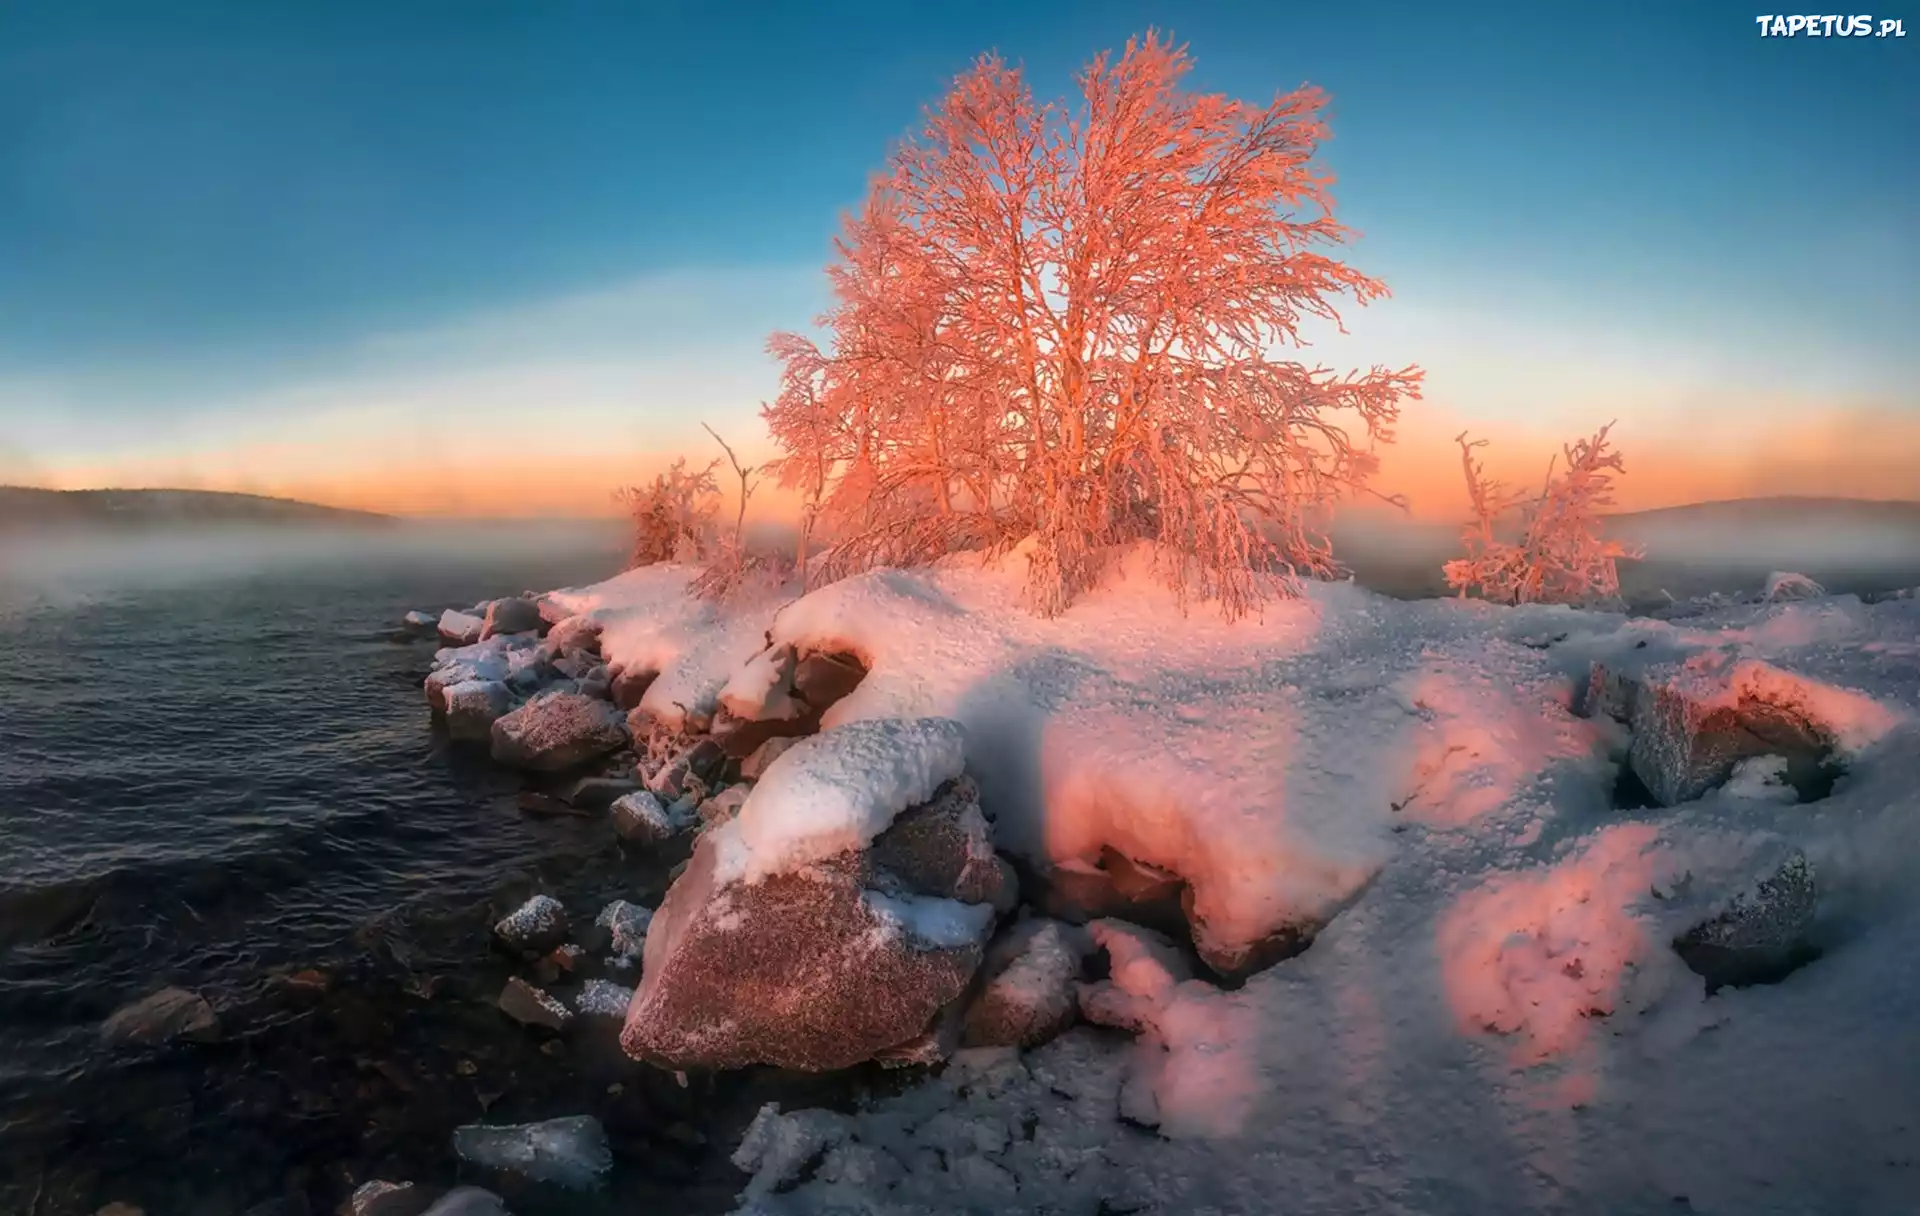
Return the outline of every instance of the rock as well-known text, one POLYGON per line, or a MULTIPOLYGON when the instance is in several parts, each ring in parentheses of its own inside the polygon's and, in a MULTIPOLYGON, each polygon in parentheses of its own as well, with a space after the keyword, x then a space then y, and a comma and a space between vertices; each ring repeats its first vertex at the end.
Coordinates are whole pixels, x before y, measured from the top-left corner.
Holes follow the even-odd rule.
POLYGON ((575 1002, 575 1009, 582 1017, 598 1017, 624 1020, 635 990, 604 980, 590 980, 583 987, 575 1002))
POLYGON ((1035 1047, 1052 1039, 1070 1027, 1078 1017, 1077 988, 1083 961, 1090 947, 1083 932, 1057 921, 1039 918, 1024 921, 990 947, 984 969, 988 981, 967 1008, 961 1039, 965 1047, 1035 1047))
POLYGON ((425 1212, 422 1216, 513 1216, 501 1198, 479 1187, 463 1186, 451 1190, 425 1212))
POLYGON ((658 676, 658 671, 641 668, 623 669, 613 676, 610 689, 613 703, 625 712, 637 709, 646 691, 658 676))
POLYGON ((445 688, 445 713, 449 737, 460 741, 486 742, 490 739, 493 724, 510 710, 513 696, 505 683, 488 680, 468 680, 445 688))
POLYGON ((749 786, 734 785, 726 787, 699 804, 696 812, 703 827, 710 827, 736 817, 751 791, 749 786))
POLYGON ((570 974, 578 970, 585 963, 585 951, 577 944, 567 943, 557 947, 545 956, 544 961, 550 963, 557 972, 563 974, 570 974))
POLYGON ((174 1041, 215 1042, 221 1038, 219 1018, 208 1001, 197 993, 177 987, 167 987, 116 1011, 101 1026, 102 1037, 114 1044, 153 1045, 174 1041))
POLYGON ((794 670, 792 683, 795 695, 816 711, 823 711, 851 693, 866 676, 867 670, 854 655, 817 653, 801 659, 794 670))
POLYGON ((346 1206, 346 1216, 422 1216, 428 1206, 426 1195, 423 1190, 412 1183, 393 1183, 374 1179, 362 1185, 354 1191, 346 1206))
POLYGON ((565 1006, 547 993, 517 977, 509 979, 497 1001, 498 1007, 521 1024, 539 1026, 554 1030, 564 1030, 571 1021, 572 1014, 565 1006))
POLYGON ((544 640, 545 645, 556 655, 572 652, 582 652, 597 657, 601 654, 602 623, 588 616, 576 615, 554 624, 544 640))
POLYGON ((551 665, 556 672, 571 679, 578 680, 583 679, 588 671, 595 665, 591 659, 575 654, 560 654, 551 660, 551 665))
POLYGON ((611 697, 610 685, 606 680, 589 677, 579 680, 577 691, 583 696, 602 701, 610 701, 611 697))
POLYGON ((293 992, 314 996, 323 995, 331 988, 331 977, 325 972, 317 969, 307 968, 283 976, 280 981, 283 987, 293 992))
POLYGON ((564 907, 556 900, 543 894, 536 894, 494 926, 494 934, 511 949, 539 954, 551 951, 566 941, 570 927, 564 907))
MULTIPOLYGON (((629 1055, 668 1068, 736 1068, 758 1063, 808 1071, 843 1069, 920 1039, 965 991, 980 961, 993 914, 991 905, 959 901, 954 885, 918 890, 876 862, 883 854, 920 861, 922 849, 890 845, 885 831, 870 850, 855 849, 796 870, 743 881, 722 862, 743 847, 738 818, 701 835, 687 869, 675 880, 649 931, 642 979, 621 1038, 629 1055), (716 1009, 728 1010, 726 1020, 715 1022, 716 1009)), ((975 790, 964 776, 935 792, 936 818, 959 823, 975 790)), ((921 881, 948 877, 943 869, 913 866, 921 881)), ((977 872, 962 864, 961 874, 977 878, 977 872)))
POLYGON ((504 598, 491 601, 485 613, 481 635, 482 639, 499 635, 537 632, 542 623, 538 607, 533 601, 523 598, 504 598))
POLYGON ((144 1209, 131 1204, 115 1201, 107 1204, 96 1212, 94 1216, 145 1216, 144 1209))
POLYGON ((1775 754, 1787 759, 1789 783, 1797 787, 1817 785, 1831 753, 1831 743, 1822 730, 1791 708, 1730 690, 1725 674, 1682 666, 1631 679, 1622 677, 1629 705, 1627 719, 1632 738, 1627 762, 1656 801, 1667 807, 1694 800, 1727 781, 1740 760, 1775 754))
POLYGON ((458 657, 449 659, 430 672, 423 682, 425 696, 432 711, 437 714, 444 714, 447 709, 447 693, 449 689, 465 682, 503 680, 509 678, 509 661, 499 654, 473 654, 454 652, 458 657))
POLYGON ((1777 571, 1768 574, 1761 597, 1765 602, 1773 603, 1824 597, 1827 593, 1823 586, 1804 574, 1777 571))
POLYGON ((440 615, 430 611, 414 610, 406 613, 403 619, 405 627, 411 632, 425 634, 437 632, 440 615))
POLYGON ((961 902, 993 905, 998 911, 1009 911, 1017 900, 1017 879, 994 850, 990 829, 978 802, 978 788, 968 778, 950 784, 930 802, 901 813, 872 847, 872 861, 919 892, 940 892, 961 902))
POLYGON ((553 691, 544 693, 495 721, 491 729, 492 755, 498 762, 539 771, 564 771, 630 744, 630 739, 620 715, 611 706, 573 692, 553 691))
POLYGON ((598 1120, 586 1115, 522 1125, 495 1127, 473 1125, 457 1128, 452 1139, 456 1156, 475 1165, 512 1173, 531 1181, 548 1182, 575 1189, 593 1189, 612 1165, 612 1156, 604 1130, 598 1120))
POLYGON ((516 805, 524 813, 548 818, 559 817, 586 818, 588 814, 562 799, 537 791, 523 791, 517 796, 516 805))
POLYGON ((1180 890, 1180 904, 1195 950, 1215 975, 1226 981, 1241 980, 1306 951, 1326 922, 1322 920, 1303 921, 1282 926, 1266 936, 1250 943, 1214 932, 1205 919, 1197 912, 1191 887, 1183 886, 1180 890))
POLYGON ((470 646, 482 640, 486 622, 482 617, 450 608, 440 616, 437 626, 439 636, 451 646, 470 646))
POLYGON ((852 1137, 852 1121, 844 1114, 815 1108, 782 1115, 777 1103, 766 1103, 755 1116, 730 1160, 737 1169, 752 1176, 741 1198, 750 1199, 770 1195, 800 1179, 810 1166, 830 1150, 846 1144, 852 1137))
POLYGON ((772 762, 799 741, 797 737, 786 736, 767 739, 740 763, 740 774, 744 780, 758 781, 772 762))
POLYGON ((1812 933, 1818 909, 1819 891, 1814 868, 1803 852, 1795 851, 1773 874, 1733 898, 1722 913, 1678 936, 1673 946, 1690 968, 1705 978, 1709 994, 1724 986, 1738 987, 1776 982, 1821 954, 1812 933))
POLYGON ((643 953, 650 926, 655 914, 651 909, 622 900, 614 900, 603 909, 595 921, 596 927, 606 931, 610 948, 617 957, 639 958, 643 953))
POLYGON ((669 811, 652 792, 640 790, 617 799, 612 806, 612 815, 615 832, 623 839, 643 844, 659 844, 693 827, 692 817, 679 816, 669 811))
POLYGON ((719 775, 727 762, 727 755, 721 746, 712 738, 700 738, 663 764, 646 782, 647 788, 668 801, 678 799, 698 783, 702 792, 718 784, 719 775))

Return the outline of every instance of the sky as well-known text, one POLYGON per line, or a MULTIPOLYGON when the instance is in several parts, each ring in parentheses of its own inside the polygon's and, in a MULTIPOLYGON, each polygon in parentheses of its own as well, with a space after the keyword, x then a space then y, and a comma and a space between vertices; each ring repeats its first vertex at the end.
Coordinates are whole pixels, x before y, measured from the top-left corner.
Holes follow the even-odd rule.
POLYGON ((833 233, 895 141, 975 56, 991 48, 1024 66, 1041 96, 1062 96, 1088 56, 1154 26, 1191 46, 1196 87, 1260 101, 1308 82, 1329 90, 1338 216, 1361 233, 1347 256, 1393 291, 1310 352, 1335 366, 1417 363, 1428 370, 1427 399, 1410 405, 1380 479, 1430 518, 1462 509, 1455 433, 1485 435, 1493 472, 1533 479, 1559 444, 1611 420, 1628 464, 1619 499, 1629 509, 1770 492, 1920 499, 1920 7, 1907 39, 1761 38, 1752 9, 1723 4, 1136 3, 800 4, 460 0, 0 0, 0 481, 61 487, 171 485, 277 493, 409 513, 603 513, 613 486, 646 478, 675 452, 707 453, 706 421, 756 460, 769 453, 757 409, 776 387, 766 334, 805 327, 822 308, 833 233))

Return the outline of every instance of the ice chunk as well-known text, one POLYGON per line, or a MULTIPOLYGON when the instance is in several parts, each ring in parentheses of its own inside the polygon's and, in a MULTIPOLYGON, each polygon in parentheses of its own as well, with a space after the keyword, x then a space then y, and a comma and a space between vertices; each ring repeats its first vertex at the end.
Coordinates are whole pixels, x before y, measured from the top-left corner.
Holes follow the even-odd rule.
POLYGON ((549 1182, 575 1189, 595 1188, 612 1165, 612 1156, 604 1129, 596 1117, 577 1116, 521 1125, 500 1126, 470 1125, 454 1130, 453 1151, 463 1160, 479 1166, 513 1173, 532 1181, 549 1182))
POLYGON ((957 721, 942 718, 861 720, 800 741, 770 764, 733 821, 738 830, 729 840, 736 845, 716 868, 723 881, 754 881, 867 845, 905 809, 929 801, 941 785, 961 775, 965 766, 965 730, 957 721))

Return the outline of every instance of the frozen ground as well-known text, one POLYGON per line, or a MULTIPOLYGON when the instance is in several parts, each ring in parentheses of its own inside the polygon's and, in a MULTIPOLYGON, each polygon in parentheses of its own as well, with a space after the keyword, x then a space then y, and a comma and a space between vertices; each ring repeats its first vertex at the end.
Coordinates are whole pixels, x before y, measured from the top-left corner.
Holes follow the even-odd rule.
POLYGON ((1920 602, 1827 598, 1722 609, 1675 624, 1559 609, 1503 609, 1457 601, 1393 602, 1349 586, 1325 586, 1232 627, 1199 604, 1184 618, 1134 555, 1120 579, 1053 622, 1020 611, 1017 568, 960 563, 929 573, 876 572, 827 587, 781 609, 723 615, 667 594, 684 573, 658 568, 565 596, 606 620, 609 659, 665 666, 660 683, 713 703, 736 674, 745 698, 762 691, 761 641, 860 654, 871 674, 825 721, 944 717, 958 721, 1001 847, 1045 867, 1088 862, 1108 847, 1186 879, 1199 944, 1228 958, 1276 931, 1319 929, 1311 947, 1228 992, 1109 940, 1115 973, 1084 1000, 1137 1033, 1084 1029, 1024 1055, 967 1056, 909 1094, 848 1119, 810 1111, 797 1124, 771 1112, 741 1153, 759 1177, 743 1204, 764 1211, 1571 1212, 1898 1212, 1920 1188, 1920 728, 1920 602), (1622 670, 1678 662, 1690 679, 1783 697, 1834 742, 1845 772, 1816 802, 1795 801, 1759 760, 1701 799, 1670 808, 1620 809, 1615 790, 1625 731, 1572 712, 1591 662, 1622 670), (1774 984, 1707 993, 1670 946, 1799 851, 1818 874, 1820 958, 1774 984))

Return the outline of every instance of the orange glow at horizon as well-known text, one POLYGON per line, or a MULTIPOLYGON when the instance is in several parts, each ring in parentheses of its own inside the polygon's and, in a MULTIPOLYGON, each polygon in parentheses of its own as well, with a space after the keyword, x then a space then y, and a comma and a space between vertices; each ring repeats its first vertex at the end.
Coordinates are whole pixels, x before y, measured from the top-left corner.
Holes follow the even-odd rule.
MULTIPOLYGON (((233 491, 302 499, 324 505, 405 515, 464 517, 615 517, 614 489, 646 481, 672 462, 667 453, 471 452, 403 461, 361 461, 328 443, 296 451, 239 449, 182 460, 130 460, 49 470, 32 483, 55 489, 165 487, 233 491)), ((1760 416, 1739 425, 1719 417, 1664 420, 1659 434, 1631 416, 1617 425, 1612 435, 1626 459, 1626 474, 1615 481, 1616 510, 1630 511, 1716 500, 1773 495, 1920 500, 1920 418, 1888 410, 1837 410, 1798 414, 1795 421, 1770 425, 1760 416)), ((1499 421, 1480 423, 1432 403, 1414 404, 1397 428, 1397 442, 1381 448, 1376 491, 1407 496, 1415 521, 1443 522, 1464 518, 1467 506, 1455 437, 1463 429, 1491 443, 1479 452, 1491 474, 1518 488, 1538 485, 1561 445, 1581 435, 1499 421)), ((758 481, 748 514, 757 520, 797 519, 798 498, 767 479, 758 481)), ((743 460, 756 465, 774 453, 766 439, 734 443, 743 460)), ((723 463, 715 472, 732 510, 733 474, 723 463)), ((695 448, 693 462, 707 460, 705 450, 695 448)))

